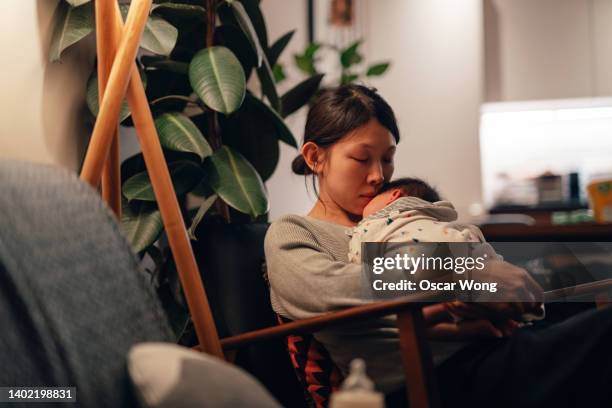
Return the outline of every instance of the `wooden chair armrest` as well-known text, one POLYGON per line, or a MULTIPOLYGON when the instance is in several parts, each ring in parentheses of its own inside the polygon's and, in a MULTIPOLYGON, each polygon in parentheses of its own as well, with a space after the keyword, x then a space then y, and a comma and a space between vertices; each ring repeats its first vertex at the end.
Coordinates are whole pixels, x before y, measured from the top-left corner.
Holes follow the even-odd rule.
POLYGON ((315 317, 257 330, 221 339, 222 349, 227 350, 238 348, 256 342, 300 333, 313 333, 326 328, 348 323, 358 320, 396 314, 402 311, 413 309, 420 309, 430 303, 438 303, 445 295, 440 292, 429 292, 415 294, 397 299, 357 306, 329 313, 315 317))
MULTIPOLYGON (((226 356, 233 353, 235 349, 257 342, 276 338, 298 333, 312 333, 328 327, 349 323, 358 320, 396 314, 399 332, 400 351, 402 362, 406 376, 406 387, 409 406, 428 408, 435 408, 441 405, 434 373, 433 360, 427 344, 425 333, 425 326, 421 310, 425 305, 453 299, 452 294, 439 292, 428 292, 415 294, 393 300, 380 302, 353 307, 315 317, 257 330, 221 339, 221 344, 226 356)), ((199 349, 199 345, 194 348, 199 349)))

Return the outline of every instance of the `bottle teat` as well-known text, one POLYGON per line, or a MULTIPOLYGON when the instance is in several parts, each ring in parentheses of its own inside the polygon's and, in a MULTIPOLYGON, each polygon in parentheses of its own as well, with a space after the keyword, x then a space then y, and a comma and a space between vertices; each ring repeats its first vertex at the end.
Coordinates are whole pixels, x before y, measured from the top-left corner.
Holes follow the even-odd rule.
POLYGON ((384 408, 384 398, 383 394, 375 391, 373 382, 366 374, 366 366, 364 360, 360 359, 355 359, 350 362, 349 374, 341 385, 340 390, 331 394, 330 408, 384 408))
POLYGON ((366 374, 366 369, 364 360, 358 358, 351 361, 349 374, 344 381, 341 386, 341 391, 355 391, 357 390, 370 391, 374 390, 374 385, 372 381, 366 374))

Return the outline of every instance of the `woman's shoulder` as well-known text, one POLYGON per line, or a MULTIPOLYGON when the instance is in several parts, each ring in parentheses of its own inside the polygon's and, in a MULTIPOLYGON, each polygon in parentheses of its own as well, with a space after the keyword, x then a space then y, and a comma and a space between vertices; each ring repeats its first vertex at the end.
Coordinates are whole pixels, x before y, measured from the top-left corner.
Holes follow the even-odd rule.
POLYGON ((286 214, 281 216, 275 220, 271 223, 271 226, 287 224, 295 224, 310 223, 309 219, 310 217, 302 215, 294 214, 286 214))
POLYGON ((266 235, 266 240, 273 239, 271 238, 286 240, 292 237, 298 237, 302 238, 309 235, 318 228, 310 217, 294 214, 287 214, 280 217, 271 223, 266 235))
POLYGON ((287 214, 280 217, 271 223, 269 230, 280 230, 288 228, 298 228, 309 231, 327 231, 331 233, 343 232, 349 229, 348 227, 308 216, 293 214, 287 214))
POLYGON ((332 237, 337 240, 346 236, 346 227, 340 225, 306 216, 294 214, 288 214, 280 217, 271 223, 266 235, 266 241, 271 242, 282 243, 299 241, 316 242, 326 241, 332 237))

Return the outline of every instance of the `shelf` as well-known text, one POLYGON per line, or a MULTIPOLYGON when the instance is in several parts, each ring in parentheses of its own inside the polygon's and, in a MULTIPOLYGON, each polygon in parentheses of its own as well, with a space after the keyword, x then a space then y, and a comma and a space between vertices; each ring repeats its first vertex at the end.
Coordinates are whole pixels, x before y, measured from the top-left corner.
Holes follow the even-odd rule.
POLYGON ((576 241, 595 241, 608 242, 612 241, 612 223, 604 224, 584 223, 586 224, 560 225, 533 225, 533 226, 509 224, 493 224, 481 226, 482 231, 485 237, 489 241, 520 241, 524 242, 535 241, 563 241, 567 242, 576 241))

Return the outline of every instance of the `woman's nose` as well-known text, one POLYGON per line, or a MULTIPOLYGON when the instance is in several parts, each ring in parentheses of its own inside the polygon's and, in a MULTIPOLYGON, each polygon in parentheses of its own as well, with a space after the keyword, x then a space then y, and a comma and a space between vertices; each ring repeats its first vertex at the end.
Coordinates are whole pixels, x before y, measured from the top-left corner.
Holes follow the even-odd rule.
POLYGON ((384 179, 383 171, 382 169, 382 165, 379 163, 375 163, 370 170, 370 172, 368 176, 368 183, 374 185, 378 185, 383 183, 384 179))

